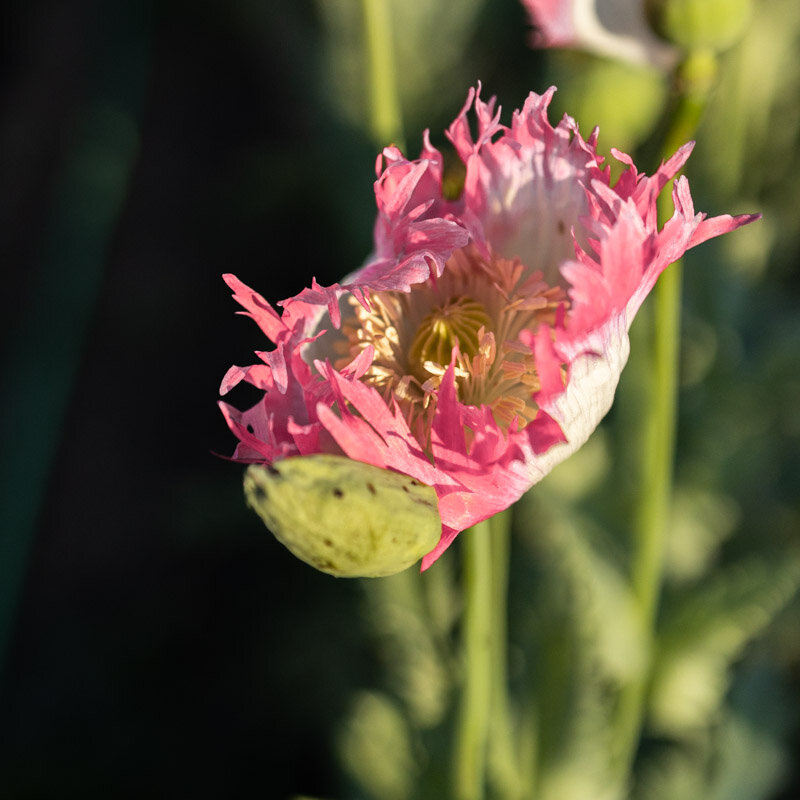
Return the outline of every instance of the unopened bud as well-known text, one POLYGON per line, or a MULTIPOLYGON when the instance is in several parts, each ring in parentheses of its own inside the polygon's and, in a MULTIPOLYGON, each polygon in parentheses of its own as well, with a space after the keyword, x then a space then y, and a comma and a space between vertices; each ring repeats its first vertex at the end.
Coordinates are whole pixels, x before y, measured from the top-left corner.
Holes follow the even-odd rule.
POLYGON ((741 39, 748 26, 752 11, 752 0, 656 0, 648 5, 660 33, 667 39, 690 51, 706 48, 719 52, 728 48, 741 39))
POLYGON ((409 476, 336 455, 316 454, 288 458, 269 465, 254 464, 248 467, 243 481, 247 501, 277 538, 297 557, 321 571, 340 577, 379 577, 394 574, 409 567, 434 548, 440 539, 442 529, 435 489, 409 476))

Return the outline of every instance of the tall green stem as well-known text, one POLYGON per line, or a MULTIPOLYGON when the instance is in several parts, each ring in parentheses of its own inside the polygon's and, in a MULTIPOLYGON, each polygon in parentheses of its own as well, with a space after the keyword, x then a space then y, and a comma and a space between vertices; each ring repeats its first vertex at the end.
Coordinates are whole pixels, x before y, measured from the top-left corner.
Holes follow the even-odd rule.
POLYGON ((488 766, 491 785, 495 788, 497 796, 509 800, 515 800, 523 796, 522 776, 518 756, 517 740, 509 695, 507 662, 508 644, 508 583, 510 556, 512 511, 509 509, 492 517, 490 521, 491 530, 492 628, 492 676, 491 721, 488 748, 488 766))
MULTIPOLYGON (((648 385, 648 413, 639 437, 640 448, 639 465, 640 473, 638 503, 634 517, 635 531, 633 549, 631 586, 643 641, 649 658, 653 647, 655 621, 662 580, 664 543, 672 492, 674 451, 677 419, 678 373, 680 334, 680 310, 682 287, 682 264, 676 261, 660 278, 654 290, 653 329, 651 346, 652 362, 648 385)), ((668 157, 695 134, 716 73, 716 62, 713 54, 702 52, 688 57, 676 75, 678 98, 663 148, 664 156, 668 157)), ((621 694, 615 722, 615 765, 620 778, 628 775, 635 755, 644 714, 649 671, 646 663, 641 675, 625 687, 621 694)), ((659 221, 663 224, 672 211, 670 193, 667 186, 659 199, 659 221)))
POLYGON ((454 793, 456 800, 482 800, 485 792, 488 736, 491 719, 493 649, 493 625, 492 548, 489 521, 484 521, 461 535, 463 558, 464 611, 463 618, 464 674, 462 702, 456 735, 454 793))
POLYGON ((379 147, 393 143, 403 148, 403 132, 402 117, 396 73, 390 4, 388 0, 362 0, 367 64, 368 96, 371 135, 379 147))

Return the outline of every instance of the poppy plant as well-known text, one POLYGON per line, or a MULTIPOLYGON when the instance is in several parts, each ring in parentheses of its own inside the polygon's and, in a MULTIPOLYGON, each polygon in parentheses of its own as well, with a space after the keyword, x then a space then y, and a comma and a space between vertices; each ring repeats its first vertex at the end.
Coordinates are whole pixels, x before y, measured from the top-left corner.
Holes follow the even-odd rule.
POLYGON ((570 116, 551 126, 546 113, 555 88, 530 96, 506 127, 493 100, 481 101, 480 86, 469 91, 466 103, 446 133, 463 165, 463 185, 456 192, 443 170, 443 158, 426 133, 420 158, 408 161, 396 146, 386 147, 377 162, 374 252, 362 267, 339 283, 324 288, 312 279, 311 286, 281 303, 281 314, 233 275, 224 276, 236 299, 274 345, 254 366, 232 366, 222 381, 222 395, 244 380, 265 392, 248 411, 220 403, 228 425, 239 440, 233 459, 249 463, 272 463, 288 456, 333 453, 409 475, 435 488, 443 533, 436 547, 423 558, 423 570, 436 560, 459 532, 503 510, 583 444, 607 412, 629 352, 628 327, 661 272, 693 246, 751 221, 755 217, 695 214, 686 177, 676 178, 672 190, 674 213, 659 231, 655 201, 688 159, 693 145, 685 145, 650 177, 639 172, 628 155, 611 150, 625 168, 614 184, 596 151, 597 129, 585 140, 570 116))

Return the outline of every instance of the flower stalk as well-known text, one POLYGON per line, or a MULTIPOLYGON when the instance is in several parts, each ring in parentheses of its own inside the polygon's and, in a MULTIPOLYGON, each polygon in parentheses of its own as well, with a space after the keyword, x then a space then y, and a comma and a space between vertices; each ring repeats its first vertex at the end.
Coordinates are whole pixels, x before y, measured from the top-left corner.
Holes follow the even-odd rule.
POLYGON ((395 67, 394 48, 390 5, 388 0, 362 0, 362 10, 364 22, 367 87, 371 137, 380 147, 391 141, 400 148, 404 148, 402 117, 395 67))
MULTIPOLYGON (((661 275, 655 287, 651 316, 652 321, 651 362, 647 406, 650 410, 640 430, 639 475, 639 501, 634 513, 634 533, 631 587, 645 647, 651 650, 655 636, 655 622, 663 575, 663 558, 673 486, 673 468, 677 421, 682 281, 682 261, 678 260, 661 275)), ((676 73, 677 102, 662 149, 665 158, 681 143, 693 137, 698 126, 716 75, 716 60, 712 53, 703 51, 689 56, 676 73)), ((648 672, 646 661, 642 674, 623 689, 616 714, 614 763, 619 777, 629 776, 645 713, 648 672)), ((665 192, 658 199, 659 224, 665 224, 672 212, 669 193, 665 192)))
POLYGON ((464 600, 463 624, 464 669, 463 690, 455 746, 454 793, 456 800, 481 800, 485 795, 488 738, 490 729, 493 687, 493 661, 497 631, 492 629, 495 617, 492 569, 493 552, 490 521, 486 520, 477 524, 462 537, 464 600))
POLYGON ((492 796, 512 800, 522 796, 521 776, 517 761, 507 677, 507 608, 511 513, 507 510, 473 527, 465 536, 463 542, 463 596, 464 600, 463 633, 463 689, 455 741, 455 800, 477 800, 484 796, 487 785, 492 787, 492 796))
POLYGON ((488 767, 490 782, 495 787, 497 796, 509 800, 515 800, 523 796, 523 790, 514 725, 508 686, 508 588, 510 557, 512 513, 510 509, 490 518, 492 558, 491 562, 492 580, 492 675, 491 724, 488 751, 488 767))

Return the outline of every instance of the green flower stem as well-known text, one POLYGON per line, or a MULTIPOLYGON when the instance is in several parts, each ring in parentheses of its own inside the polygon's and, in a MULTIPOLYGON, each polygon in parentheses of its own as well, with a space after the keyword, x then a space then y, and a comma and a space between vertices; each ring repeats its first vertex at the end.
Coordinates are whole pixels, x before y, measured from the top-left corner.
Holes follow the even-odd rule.
POLYGON ((390 0, 362 0, 367 64, 368 96, 371 135, 379 148, 394 142, 400 149, 404 148, 402 117, 395 67, 390 0))
MULTIPOLYGON (((631 584, 644 646, 651 656, 655 634, 654 626, 662 580, 664 546, 673 486, 673 465, 677 418, 678 372, 680 337, 680 310, 682 287, 682 263, 676 262, 663 273, 655 287, 653 308, 652 359, 648 396, 649 412, 640 435, 640 469, 639 502, 634 514, 635 534, 633 551, 631 584)), ((704 51, 689 56, 676 75, 677 100, 671 124, 664 141, 663 154, 668 158, 695 133, 716 75, 716 59, 712 53, 704 51)), ((618 776, 624 780, 630 773, 644 718, 649 670, 646 665, 641 676, 625 687, 621 694, 615 722, 615 749, 613 755, 618 776)), ((659 220, 662 225, 672 213, 671 195, 668 186, 659 198, 659 220)))
POLYGON ((463 620, 464 672, 462 701, 456 734, 454 792, 456 800, 482 800, 485 791, 488 742, 493 691, 492 672, 493 663, 496 659, 494 640, 496 633, 493 629, 496 617, 494 606, 491 527, 488 520, 461 534, 463 558, 464 609, 463 620))
POLYGON ((509 508, 490 519, 491 572, 492 610, 492 679, 491 716, 488 762, 490 779, 499 796, 509 800, 517 800, 523 793, 520 770, 516 755, 514 727, 507 681, 508 616, 507 606, 512 512, 509 508))

